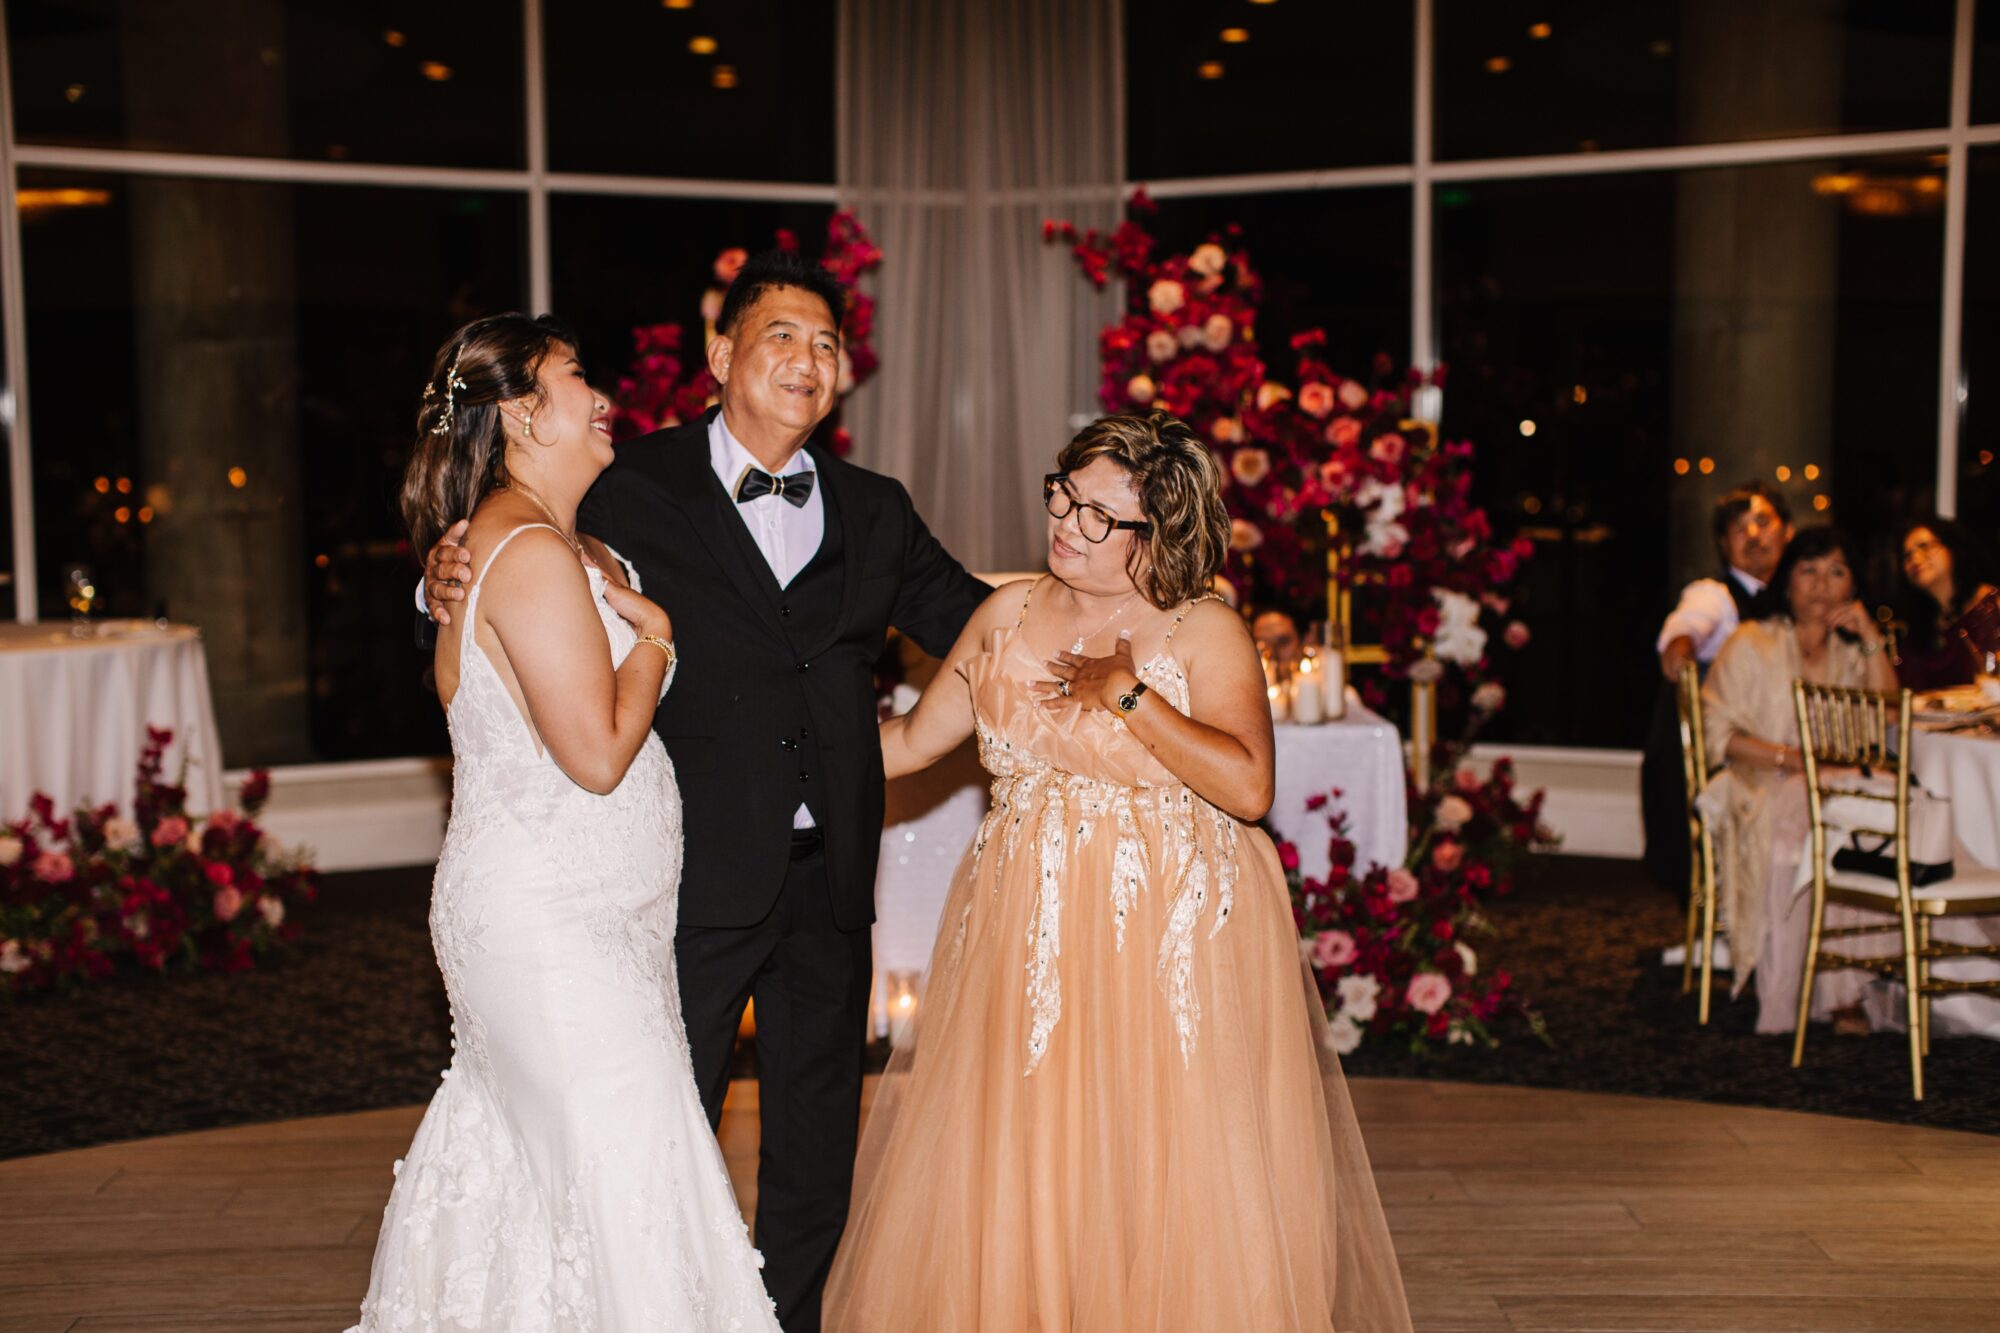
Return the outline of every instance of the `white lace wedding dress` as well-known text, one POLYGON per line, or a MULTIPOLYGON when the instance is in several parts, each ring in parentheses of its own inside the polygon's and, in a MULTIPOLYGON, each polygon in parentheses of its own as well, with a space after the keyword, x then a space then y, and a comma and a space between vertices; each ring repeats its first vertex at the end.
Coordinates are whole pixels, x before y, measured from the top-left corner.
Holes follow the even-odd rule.
MULTIPOLYGON (((402 1163, 385 1214, 357 1333, 572 1333, 686 1330, 778 1330, 751 1244, 693 1080, 672 954, 682 854, 681 802, 671 764, 657 737, 649 736, 618 788, 602 797, 578 787, 537 746, 498 674, 474 641, 478 579, 465 603, 459 685, 447 711, 455 760, 452 814, 434 884, 430 929, 452 1009, 455 1055, 402 1163)), ((603 600, 603 574, 588 572, 615 662, 633 648, 636 634, 603 600)))

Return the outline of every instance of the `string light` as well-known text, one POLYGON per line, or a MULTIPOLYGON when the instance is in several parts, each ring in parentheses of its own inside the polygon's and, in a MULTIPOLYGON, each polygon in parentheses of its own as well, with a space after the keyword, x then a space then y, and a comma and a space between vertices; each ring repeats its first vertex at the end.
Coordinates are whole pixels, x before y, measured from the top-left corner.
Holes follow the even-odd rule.
POLYGON ((1523 420, 1519 425, 1519 432, 1524 437, 1531 437, 1536 433, 1537 425, 1533 420, 1523 420))
POLYGON ((718 43, 713 37, 704 35, 691 38, 688 43, 688 50, 692 53, 698 55, 706 55, 713 54, 718 48, 718 43))
POLYGON ((439 83, 449 81, 453 76, 454 72, 450 66, 438 61, 424 61, 419 68, 421 74, 426 80, 439 83))
POLYGON ((1674 472, 1678 475, 1686 475, 1691 469, 1691 465, 1688 458, 1675 458, 1673 465, 1674 472))
POLYGON ((1816 480, 1821 474, 1821 470, 1817 464, 1807 464, 1803 470, 1803 478, 1808 481, 1816 480))
POLYGON ((244 488, 247 484, 247 473, 241 466, 235 466, 228 469, 227 478, 231 486, 238 489, 244 488))
POLYGON ((1225 71, 1224 65, 1219 61, 1206 61, 1197 67, 1197 76, 1206 80, 1213 80, 1223 78, 1225 71))
POLYGON ((717 65, 712 73, 711 78, 711 85, 718 89, 732 89, 738 85, 738 77, 735 68, 730 65, 717 65))
POLYGON ((1510 58, 1503 56, 1496 56, 1487 59, 1483 64, 1488 73, 1497 74, 1504 73, 1511 69, 1512 63, 1510 58))
POLYGON ((1824 511, 1828 509, 1830 505, 1830 498, 1824 494, 1818 494, 1813 497, 1812 505, 1815 511, 1824 511))
POLYGON ((1709 457, 1703 457, 1699 459, 1697 466, 1700 473, 1706 475, 1713 473, 1715 467, 1715 463, 1713 459, 1709 457))
POLYGON ((1791 474, 1791 469, 1787 466, 1779 465, 1775 471, 1776 480, 1781 483, 1789 481, 1791 474))
POLYGON ((1539 22, 1529 26, 1526 33, 1531 39, 1540 40, 1547 40, 1552 34, 1552 26, 1546 22, 1539 22))
POLYGON ((1233 44, 1239 44, 1246 43, 1250 36, 1247 29, 1239 27, 1232 27, 1221 30, 1220 38, 1224 43, 1233 44))

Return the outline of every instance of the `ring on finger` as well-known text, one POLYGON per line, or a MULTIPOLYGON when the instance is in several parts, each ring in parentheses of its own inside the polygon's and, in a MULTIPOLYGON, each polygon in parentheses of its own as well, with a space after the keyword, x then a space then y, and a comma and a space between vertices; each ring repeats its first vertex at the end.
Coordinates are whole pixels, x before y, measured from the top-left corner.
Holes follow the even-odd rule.
POLYGON ((1057 686, 1057 691, 1061 696, 1066 698, 1071 697, 1071 681, 1065 678, 1058 681, 1057 686))

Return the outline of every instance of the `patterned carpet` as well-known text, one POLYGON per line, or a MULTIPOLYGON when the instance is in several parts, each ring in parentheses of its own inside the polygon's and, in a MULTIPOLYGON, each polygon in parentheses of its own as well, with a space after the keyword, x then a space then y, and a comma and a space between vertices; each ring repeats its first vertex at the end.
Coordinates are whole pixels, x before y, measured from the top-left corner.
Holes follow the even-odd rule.
MULTIPOLYGON (((68 993, 23 999, 0 1009, 0 1158, 238 1123, 419 1103, 431 1095, 450 1056, 447 1010, 426 931, 428 869, 331 875, 301 943, 289 957, 246 975, 160 978, 132 975, 68 993)), ((1696 1026, 1693 1002, 1678 995, 1678 971, 1657 967, 1658 949, 1678 933, 1678 911, 1634 863, 1559 857, 1541 860, 1521 892, 1497 913, 1502 935, 1481 952, 1515 972, 1546 1018, 1556 1046, 1546 1048, 1523 1030, 1495 1052, 1459 1049, 1422 1061, 1389 1048, 1365 1046, 1347 1061, 1350 1074, 1504 1083, 1768 1106, 2000 1134, 2000 1043, 1941 1040, 1927 1064, 1927 1102, 1908 1100, 1905 1046, 1900 1037, 1839 1038, 1816 1028, 1802 1071, 1788 1068, 1788 1039, 1752 1035, 1752 1006, 1720 999, 1710 1028, 1696 1026)))

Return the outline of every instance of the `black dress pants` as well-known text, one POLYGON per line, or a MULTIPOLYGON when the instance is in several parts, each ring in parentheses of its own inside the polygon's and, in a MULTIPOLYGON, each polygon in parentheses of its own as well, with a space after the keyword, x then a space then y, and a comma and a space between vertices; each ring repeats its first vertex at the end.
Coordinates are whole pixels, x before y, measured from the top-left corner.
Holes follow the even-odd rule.
POLYGON ((1642 758, 1641 789, 1645 865, 1658 881, 1674 892, 1684 910, 1689 901, 1692 864, 1686 812, 1687 791, 1683 768, 1676 686, 1663 682, 1657 692, 1642 758))
POLYGON ((683 1008, 699 1092, 713 1127, 720 1124, 732 1052, 746 1001, 755 999, 761 1131, 755 1239, 765 1258, 763 1277, 786 1333, 818 1333, 823 1289, 848 1213, 855 1158, 872 957, 870 928, 842 931, 833 920, 828 871, 815 833, 794 834, 793 858, 777 902, 765 920, 746 928, 680 927, 674 941, 683 1008))

